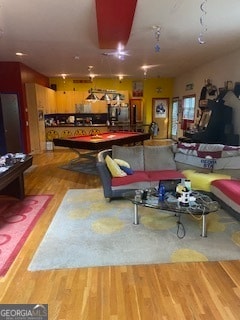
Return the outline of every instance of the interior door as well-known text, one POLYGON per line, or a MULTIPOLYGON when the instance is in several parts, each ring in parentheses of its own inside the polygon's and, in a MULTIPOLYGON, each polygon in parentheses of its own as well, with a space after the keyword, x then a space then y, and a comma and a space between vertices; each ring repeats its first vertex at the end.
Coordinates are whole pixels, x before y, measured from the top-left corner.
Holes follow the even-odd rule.
POLYGON ((143 103, 142 99, 136 99, 132 98, 134 99, 130 99, 130 120, 131 124, 135 124, 143 121, 143 103))
POLYGON ((160 139, 167 139, 168 137, 169 116, 169 98, 153 98, 152 101, 152 121, 156 123, 157 123, 159 129, 157 135, 154 135, 155 138, 160 139))
POLYGON ((1 105, 1 109, 3 120, 4 141, 5 143, 5 150, 3 150, 4 153, 13 152, 11 153, 23 152, 22 138, 20 123, 20 117, 18 103, 17 95, 15 94, 0 94, 1 105))

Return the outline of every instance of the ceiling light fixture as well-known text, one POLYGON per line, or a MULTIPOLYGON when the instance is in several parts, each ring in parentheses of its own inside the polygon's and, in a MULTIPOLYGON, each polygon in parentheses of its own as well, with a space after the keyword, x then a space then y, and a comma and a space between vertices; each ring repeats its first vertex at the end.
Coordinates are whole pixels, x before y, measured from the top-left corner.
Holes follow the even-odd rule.
POLYGON ((23 56, 28 55, 22 52, 16 52, 16 56, 23 56))
POLYGON ((145 65, 141 67, 143 70, 144 75, 144 79, 148 78, 147 77, 147 70, 149 67, 145 65))
POLYGON ((119 82, 122 83, 123 77, 123 75, 119 75, 118 78, 119 78, 119 82))
POLYGON ((90 93, 86 99, 85 100, 94 102, 99 100, 99 99, 91 90, 90 93))
POLYGON ((114 90, 102 89, 94 89, 92 88, 88 90, 89 95, 88 96, 85 100, 90 101, 94 101, 92 102, 99 100, 98 96, 96 94, 98 93, 103 95, 100 100, 104 101, 108 101, 109 102, 112 100, 123 100, 125 99, 124 95, 121 94, 114 90), (112 96, 112 97, 110 96, 111 94, 112 96))
POLYGON ((88 65, 89 78, 91 81, 92 82, 95 76, 94 72, 93 74, 92 71, 92 70, 94 67, 90 65, 89 67, 88 65))
POLYGON ((111 100, 110 96, 106 93, 104 93, 104 94, 101 98, 100 100, 108 101, 112 101, 111 100))
POLYGON ((114 56, 120 60, 124 60, 125 58, 125 56, 129 56, 128 52, 124 50, 124 46, 120 43, 119 44, 117 50, 113 52, 106 52, 102 53, 102 55, 107 56, 114 56))

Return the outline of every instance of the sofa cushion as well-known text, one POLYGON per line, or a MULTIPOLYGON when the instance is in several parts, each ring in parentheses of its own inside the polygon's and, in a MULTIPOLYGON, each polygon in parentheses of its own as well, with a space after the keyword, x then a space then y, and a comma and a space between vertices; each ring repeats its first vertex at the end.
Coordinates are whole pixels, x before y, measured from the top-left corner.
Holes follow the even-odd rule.
POLYGON ((146 171, 167 170, 176 170, 176 164, 174 160, 174 154, 172 150, 172 146, 145 146, 144 149, 144 157, 145 169, 146 171))
POLYGON ((123 177, 127 175, 127 173, 122 170, 121 169, 117 163, 108 155, 107 155, 105 159, 106 163, 107 166, 113 178, 114 177, 123 177))
POLYGON ((236 204, 240 205, 240 181, 238 180, 230 180, 222 179, 220 180, 216 180, 211 183, 211 191, 218 197, 229 205, 232 200, 236 204))
POLYGON ((231 177, 226 175, 221 174, 209 173, 201 173, 190 170, 185 170, 181 172, 186 176, 187 179, 191 181, 191 185, 192 189, 205 191, 210 192, 210 186, 212 182, 212 181, 216 180, 225 179, 231 179, 231 177))
POLYGON ((179 179, 184 179, 185 177, 180 171, 172 170, 161 170, 157 171, 151 171, 147 172, 149 180, 153 182, 157 182, 157 186, 159 181, 160 180, 179 179))
POLYGON ((131 147, 119 146, 113 145, 112 148, 112 158, 115 159, 121 159, 128 162, 133 171, 143 171, 144 169, 144 161, 143 150, 143 146, 135 146, 131 147))
POLYGON ((120 186, 129 185, 138 182, 145 182, 149 181, 149 178, 147 173, 143 171, 133 171, 135 172, 131 175, 128 175, 124 177, 120 178, 115 177, 113 178, 112 179, 112 186, 120 186))

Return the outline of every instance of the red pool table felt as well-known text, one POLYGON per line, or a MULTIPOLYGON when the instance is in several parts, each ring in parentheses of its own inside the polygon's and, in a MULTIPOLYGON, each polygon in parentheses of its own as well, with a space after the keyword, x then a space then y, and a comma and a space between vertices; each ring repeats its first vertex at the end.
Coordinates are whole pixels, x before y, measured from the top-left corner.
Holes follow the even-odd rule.
POLYGON ((150 135, 149 133, 129 132, 108 132, 104 133, 101 133, 97 135, 77 136, 72 137, 64 138, 53 139, 54 145, 59 146, 66 147, 74 149, 101 150, 110 148, 114 145, 118 145, 133 144, 138 142, 142 142, 149 139, 150 135))

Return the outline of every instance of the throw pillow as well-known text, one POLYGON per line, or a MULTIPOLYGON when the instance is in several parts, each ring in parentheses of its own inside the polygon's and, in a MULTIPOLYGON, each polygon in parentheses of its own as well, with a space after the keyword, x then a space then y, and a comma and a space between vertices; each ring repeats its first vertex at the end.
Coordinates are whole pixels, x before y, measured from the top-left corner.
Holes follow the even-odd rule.
POLYGON ((126 161, 121 159, 113 159, 119 166, 123 166, 129 168, 130 168, 130 164, 126 161))
POLYGON ((105 159, 106 164, 113 178, 114 177, 123 177, 127 175, 127 173, 126 173, 122 170, 121 169, 117 163, 108 155, 107 155, 105 159))
POLYGON ((128 175, 132 175, 133 174, 133 170, 130 168, 125 166, 121 166, 120 164, 121 171, 122 170, 128 175))

